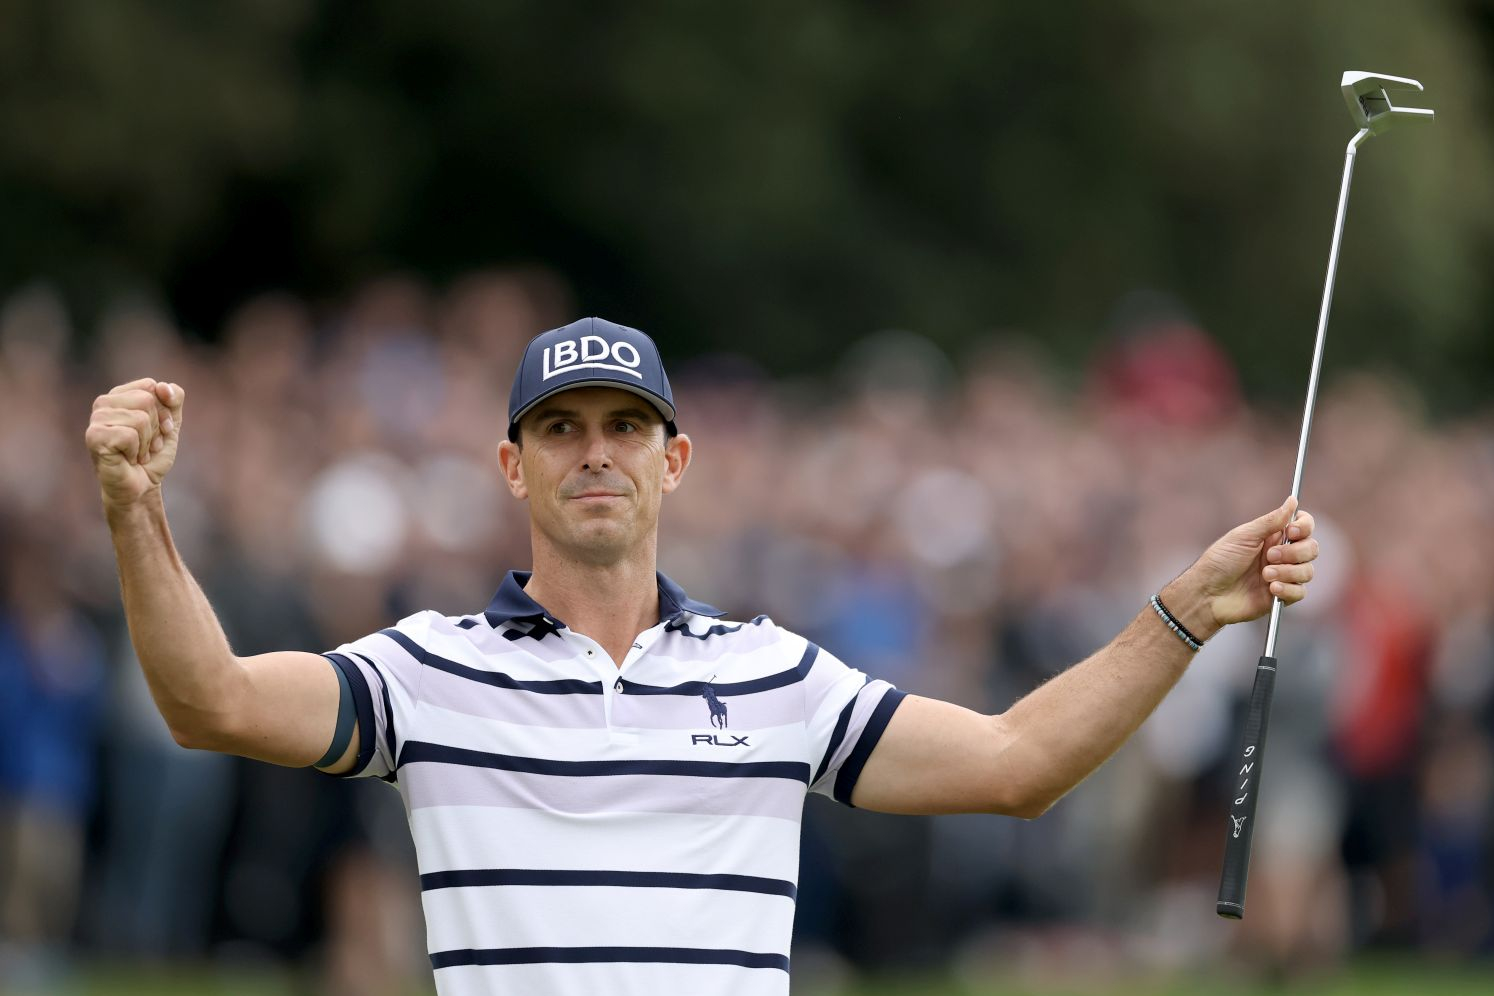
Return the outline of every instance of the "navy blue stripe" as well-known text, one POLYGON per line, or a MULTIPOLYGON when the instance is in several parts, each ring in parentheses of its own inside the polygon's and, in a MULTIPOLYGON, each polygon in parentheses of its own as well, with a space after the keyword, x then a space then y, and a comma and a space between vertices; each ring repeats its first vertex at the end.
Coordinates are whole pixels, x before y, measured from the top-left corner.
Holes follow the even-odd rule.
POLYGON ((812 785, 819 781, 826 771, 831 760, 844 738, 861 690, 866 687, 867 679, 863 679, 862 686, 857 692, 846 704, 840 713, 826 749, 810 784, 812 785))
POLYGON ((674 686, 659 686, 640 684, 621 678, 622 690, 625 694, 701 696, 705 687, 709 685, 719 697, 753 694, 791 685, 803 681, 808 675, 819 652, 819 648, 814 643, 807 643, 805 651, 795 668, 760 678, 731 683, 693 681, 674 686))
POLYGON ((710 626, 705 633, 695 633, 690 630, 687 623, 674 620, 667 622, 664 628, 665 633, 679 633, 683 636, 704 641, 714 636, 729 635, 739 631, 746 625, 759 626, 769 618, 765 615, 758 615, 747 623, 734 625, 719 624, 710 626))
POLYGON ((325 754, 311 766, 324 768, 333 764, 342 757, 351 741, 352 735, 356 727, 356 709, 350 684, 342 669, 329 660, 339 685, 339 699, 333 737, 325 754))
POLYGON ((381 689, 382 703, 386 720, 385 729, 385 744, 387 756, 394 759, 398 756, 396 746, 397 742, 394 716, 388 689, 389 677, 366 655, 354 653, 357 657, 370 667, 380 677, 382 685, 381 689))
POLYGON ((444 763, 536 774, 567 776, 666 775, 729 778, 779 778, 807 783, 809 766, 801 762, 732 762, 657 760, 566 761, 505 755, 418 741, 407 741, 401 751, 400 765, 424 762, 444 763))
POLYGON ((376 746, 375 727, 371 693, 366 679, 360 669, 349 658, 337 653, 322 654, 342 671, 347 678, 353 694, 360 738, 358 753, 353 765, 347 772, 338 773, 334 777, 348 777, 362 773, 371 760, 376 746))
POLYGON ((490 869, 470 869, 428 873, 420 876, 422 892, 449 888, 506 886, 595 886, 716 890, 774 895, 795 899, 798 891, 792 882, 762 877, 734 874, 704 874, 602 870, 490 869))
POLYGON ((851 796, 865 764, 882 735, 895 710, 907 694, 892 687, 885 694, 874 710, 863 729, 855 746, 841 767, 836 779, 833 798, 848 806, 852 806, 851 796))
POLYGON ((738 966, 746 968, 767 968, 789 972, 789 959, 786 955, 727 949, 644 947, 531 947, 527 948, 460 949, 431 953, 430 960, 434 970, 451 967, 535 964, 622 963, 653 963, 738 966))
POLYGON ((602 694, 601 682, 589 682, 576 679, 534 680, 519 680, 502 673, 476 669, 439 656, 418 645, 403 633, 393 629, 383 629, 381 634, 393 640, 421 664, 466 679, 502 688, 546 694, 602 694))

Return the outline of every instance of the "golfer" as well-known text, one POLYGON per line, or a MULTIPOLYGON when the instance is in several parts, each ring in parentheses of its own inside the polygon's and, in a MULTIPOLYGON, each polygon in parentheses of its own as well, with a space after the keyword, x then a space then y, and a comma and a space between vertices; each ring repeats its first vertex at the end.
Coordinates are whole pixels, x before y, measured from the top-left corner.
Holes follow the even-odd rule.
POLYGON ((98 397, 86 435, 114 541, 131 638, 162 716, 181 745, 396 783, 404 798, 418 855, 431 965, 443 996, 492 993, 657 996, 786 994, 802 806, 809 790, 859 808, 910 814, 981 812, 1035 818, 1093 771, 1142 723, 1214 632, 1302 598, 1317 554, 1312 518, 1289 502, 1229 531, 1151 600, 1139 597, 1135 619, 1108 645, 994 717, 898 691, 762 616, 736 623, 656 571, 660 505, 684 480, 692 459, 692 440, 678 430, 671 390, 655 344, 642 332, 594 318, 540 334, 527 347, 511 391, 508 430, 496 455, 511 494, 529 507, 532 571, 510 573, 486 608, 464 616, 421 612, 326 654, 290 651, 238 658, 173 544, 163 509, 162 485, 182 441, 186 394, 179 385, 143 378, 98 397))

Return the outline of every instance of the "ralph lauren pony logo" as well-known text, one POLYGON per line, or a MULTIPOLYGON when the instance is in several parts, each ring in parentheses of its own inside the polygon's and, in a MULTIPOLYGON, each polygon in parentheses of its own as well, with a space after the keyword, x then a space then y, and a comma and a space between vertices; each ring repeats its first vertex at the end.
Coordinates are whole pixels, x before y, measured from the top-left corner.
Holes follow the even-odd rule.
MULTIPOLYGON (((706 700, 710 713, 711 726, 725 730, 728 726, 728 713, 726 704, 719 699, 715 690, 708 681, 702 687, 702 695, 706 700)), ((710 680, 714 680, 714 674, 710 680)))
MULTIPOLYGON (((706 699, 710 714, 711 726, 724 731, 728 726, 727 706, 717 695, 710 683, 706 682, 702 686, 701 696, 706 699)), ((690 738, 692 747, 702 745, 721 747, 750 747, 749 735, 728 734, 725 739, 719 734, 692 734, 690 738)))

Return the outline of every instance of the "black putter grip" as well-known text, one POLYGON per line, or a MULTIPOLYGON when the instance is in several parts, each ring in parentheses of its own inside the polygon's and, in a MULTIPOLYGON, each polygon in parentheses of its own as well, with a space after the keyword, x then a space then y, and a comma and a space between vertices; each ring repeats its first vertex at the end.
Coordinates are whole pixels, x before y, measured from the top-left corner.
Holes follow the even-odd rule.
POLYGON ((1244 730, 1244 738, 1231 785, 1231 804, 1219 894, 1216 909, 1219 916, 1232 919, 1243 919, 1246 889, 1263 757, 1276 672, 1276 660, 1263 655, 1259 661, 1244 730))

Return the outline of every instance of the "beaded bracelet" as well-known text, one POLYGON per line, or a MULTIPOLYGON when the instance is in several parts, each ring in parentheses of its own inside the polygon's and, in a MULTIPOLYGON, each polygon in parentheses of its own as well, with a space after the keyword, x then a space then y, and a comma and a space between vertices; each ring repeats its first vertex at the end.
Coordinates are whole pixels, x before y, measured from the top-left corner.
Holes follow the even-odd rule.
POLYGON ((1203 644, 1186 629, 1179 620, 1170 613, 1162 603, 1158 594, 1154 594, 1150 600, 1150 604, 1164 622, 1192 651, 1197 652, 1202 648, 1203 644))

